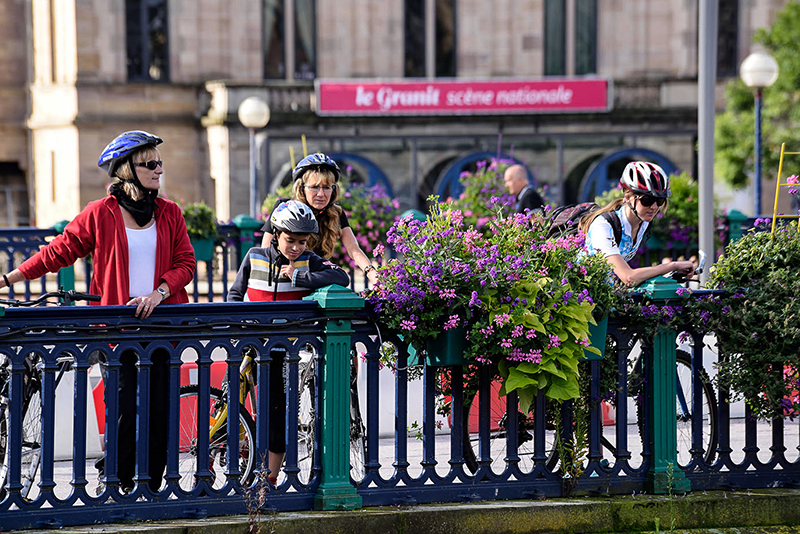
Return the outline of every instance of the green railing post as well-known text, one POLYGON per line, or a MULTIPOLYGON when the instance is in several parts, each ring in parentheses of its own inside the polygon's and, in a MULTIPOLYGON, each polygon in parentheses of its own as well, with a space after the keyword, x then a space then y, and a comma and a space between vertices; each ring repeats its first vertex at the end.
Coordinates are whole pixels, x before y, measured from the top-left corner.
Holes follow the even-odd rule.
MULTIPOLYGON (((326 322, 323 341, 322 382, 320 386, 321 434, 319 443, 321 448, 321 481, 314 499, 314 508, 318 510, 350 510, 362 507, 362 499, 350 482, 349 448, 350 418, 349 404, 351 345, 351 320, 337 317, 326 322)), ((326 316, 347 316, 364 307, 364 300, 349 289, 334 284, 320 289, 303 300, 315 300, 326 316)))
MULTIPOLYGON (((676 364, 676 344, 677 332, 673 330, 660 330, 653 338, 653 356, 645 372, 651 398, 648 399, 649 433, 651 440, 652 461, 646 476, 646 488, 650 493, 661 494, 691 491, 691 483, 679 467, 677 459, 677 420, 676 399, 677 393, 676 364)), ((641 286, 656 305, 665 305, 671 300, 679 298, 676 292, 680 287, 674 280, 660 276, 650 280, 641 286)))
POLYGON ((737 210, 732 210, 728 213, 727 217, 729 232, 729 242, 733 242, 741 238, 743 234, 742 227, 743 223, 749 218, 737 210))
MULTIPOLYGON (((60 282, 60 286, 65 290, 75 290, 75 274, 74 265, 60 269, 58 275, 60 282)), ((59 234, 63 233, 66 226, 70 221, 64 220, 55 224, 52 228, 59 234)))
POLYGON ((257 245, 254 235, 255 231, 261 228, 262 223, 251 217, 244 214, 240 214, 233 218, 232 223, 238 228, 240 237, 241 244, 239 261, 242 262, 250 248, 257 245))

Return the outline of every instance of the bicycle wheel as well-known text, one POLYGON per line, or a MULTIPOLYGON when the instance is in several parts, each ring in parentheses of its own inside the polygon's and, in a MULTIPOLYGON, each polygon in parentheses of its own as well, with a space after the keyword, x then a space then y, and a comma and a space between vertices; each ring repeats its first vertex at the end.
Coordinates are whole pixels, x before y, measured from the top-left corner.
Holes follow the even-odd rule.
MULTIPOLYGON (((300 391, 298 425, 298 466, 300 470, 299 476, 301 483, 307 483, 311 480, 314 455, 316 414, 315 407, 315 365, 312 359, 306 366, 301 368, 300 379, 300 391)), ((360 414, 355 367, 351 365, 350 414, 350 476, 356 483, 363 479, 365 473, 366 453, 366 429, 360 414)))
MULTIPOLYGON (((195 486, 198 463, 197 452, 197 440, 198 418, 201 428, 205 428, 204 421, 214 423, 227 406, 223 391, 211 387, 209 408, 202 409, 198 405, 198 385, 181 386, 179 441, 180 452, 179 467, 181 488, 188 491, 195 486)), ((240 482, 244 487, 252 481, 255 458, 255 432, 252 418, 245 408, 240 405, 239 418, 239 448, 237 456, 239 462, 240 482)), ((225 474, 228 465, 227 444, 227 424, 225 424, 209 439, 209 449, 208 468, 213 473, 212 485, 215 489, 221 487, 228 481, 225 474)))
MULTIPOLYGON (((489 422, 489 430, 491 469, 494 473, 502 473, 506 467, 508 452, 507 442, 508 438, 507 426, 506 399, 499 397, 500 382, 492 383, 489 422)), ((465 465, 470 472, 475 473, 479 465, 478 460, 481 456, 479 433, 479 394, 476 394, 469 408, 464 410, 464 453, 465 465)), ((534 464, 534 421, 532 413, 524 414, 518 411, 517 419, 518 423, 517 454, 519 458, 518 467, 522 472, 531 472, 534 464)), ((546 425, 545 442, 546 467, 551 470, 557 465, 558 461, 556 430, 552 425, 546 425)))
POLYGON ((366 430, 361 416, 358 393, 357 382, 357 367, 354 360, 351 366, 350 400, 350 475, 353 481, 357 483, 363 479, 365 474, 366 452, 366 430))
POLYGON ((299 472, 298 476, 302 484, 308 484, 311 479, 314 460, 314 444, 316 419, 315 410, 315 365, 313 359, 300 368, 300 391, 298 421, 298 464, 299 472))
MULTIPOLYGON (((692 379, 691 356, 688 352, 678 350, 676 355, 677 365, 677 397, 676 402, 677 408, 678 465, 683 466, 689 464, 692 458, 691 454, 692 442, 692 379)), ((703 460, 710 465, 716 457, 717 441, 717 414, 718 406, 714 389, 710 378, 704 369, 700 369, 699 378, 702 391, 702 412, 703 418, 702 431, 703 460)))

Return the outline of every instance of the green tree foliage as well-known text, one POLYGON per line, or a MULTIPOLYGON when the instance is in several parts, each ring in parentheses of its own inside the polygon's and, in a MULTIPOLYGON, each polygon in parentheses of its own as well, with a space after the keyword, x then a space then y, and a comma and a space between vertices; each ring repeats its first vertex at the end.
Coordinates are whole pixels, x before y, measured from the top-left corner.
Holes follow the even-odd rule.
MULTIPOLYGON (((781 143, 786 143, 788 151, 800 151, 800 90, 800 2, 790 2, 778 14, 771 28, 758 30, 754 36, 754 42, 761 44, 776 60, 779 66, 779 76, 774 85, 763 91, 762 126, 762 166, 765 176, 777 175, 781 143)), ((716 133, 715 174, 735 188, 743 188, 749 181, 749 173, 754 167, 754 133, 755 119, 754 90, 746 86, 739 78, 728 83, 725 91, 727 103, 726 112, 716 117, 716 133)), ((790 166, 788 173, 795 172, 790 166)))

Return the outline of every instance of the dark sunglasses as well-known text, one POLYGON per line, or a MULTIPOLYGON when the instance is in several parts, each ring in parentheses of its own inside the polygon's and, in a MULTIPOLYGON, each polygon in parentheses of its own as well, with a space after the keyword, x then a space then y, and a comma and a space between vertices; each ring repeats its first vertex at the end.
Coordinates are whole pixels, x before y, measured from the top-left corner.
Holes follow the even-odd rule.
POLYGON ((651 207, 654 203, 661 207, 666 203, 667 199, 665 198, 658 198, 650 196, 640 196, 639 199, 641 204, 646 207, 651 207))
POLYGON ((162 160, 148 160, 150 161, 143 162, 136 164, 136 166, 141 167, 145 167, 153 172, 157 167, 161 166, 163 169, 163 164, 162 160))

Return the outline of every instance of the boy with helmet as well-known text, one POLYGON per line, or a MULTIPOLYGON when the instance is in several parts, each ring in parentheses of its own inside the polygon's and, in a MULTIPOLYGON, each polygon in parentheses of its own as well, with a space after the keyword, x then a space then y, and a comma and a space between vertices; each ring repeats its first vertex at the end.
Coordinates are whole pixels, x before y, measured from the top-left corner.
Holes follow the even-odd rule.
MULTIPOLYGON (((322 153, 313 153, 302 159, 293 170, 292 175, 293 180, 292 199, 310 206, 319 224, 319 232, 309 238, 308 247, 321 257, 330 258, 339 242, 353 261, 361 269, 371 283, 376 283, 378 279, 377 272, 370 259, 362 250, 342 208, 336 201, 342 194, 339 182, 341 172, 337 164, 328 156, 322 153)), ((262 246, 267 246, 272 239, 273 229, 270 215, 263 226, 262 246)), ((281 198, 276 206, 285 200, 281 198)))
POLYGON ((638 268, 631 268, 628 263, 634 256, 648 233, 649 225, 659 212, 666 209, 671 192, 668 176, 660 166, 649 162, 636 161, 627 164, 620 179, 620 183, 624 190, 623 198, 615 200, 603 208, 589 213, 580 221, 580 228, 586 235, 585 245, 589 253, 600 253, 604 255, 619 279, 627 285, 634 286, 654 277, 673 272, 679 272, 687 277, 694 273, 694 264, 690 261, 670 261, 657 265, 638 268), (601 214, 612 211, 621 222, 622 232, 618 244, 611 224, 601 214))
MULTIPOLYGON (((228 294, 227 301, 265 301, 298 300, 319 288, 333 284, 349 286, 349 276, 338 266, 306 249, 309 237, 320 230, 310 207, 301 202, 290 200, 277 205, 271 219, 274 234, 268 247, 251 247, 243 261, 236 278, 228 294)), ((270 427, 268 467, 270 471, 269 480, 274 486, 277 482, 277 477, 286 449, 285 398, 283 364, 284 351, 273 351, 270 373, 270 427)))

